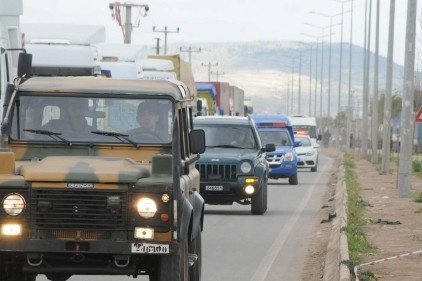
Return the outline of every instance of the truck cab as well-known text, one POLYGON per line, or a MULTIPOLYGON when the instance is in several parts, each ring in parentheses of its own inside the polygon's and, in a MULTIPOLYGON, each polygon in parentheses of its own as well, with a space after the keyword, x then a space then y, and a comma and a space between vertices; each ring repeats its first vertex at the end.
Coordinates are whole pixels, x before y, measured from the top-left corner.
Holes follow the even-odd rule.
POLYGON ((38 274, 45 274, 49 280, 66 280, 73 275, 149 275, 150 280, 200 280, 201 266, 201 237, 204 215, 204 201, 199 192, 199 173, 194 164, 205 149, 205 136, 203 131, 193 129, 192 98, 186 86, 182 82, 162 80, 158 81, 109 79, 98 77, 33 77, 18 80, 7 93, 5 103, 6 113, 1 125, 0 152, 0 203, 0 280, 34 280, 38 274), (151 133, 136 131, 143 128, 143 120, 137 119, 138 107, 147 102, 153 104, 159 114, 157 119, 164 139, 151 133), (73 122, 74 117, 79 123, 73 122))
POLYGON ((268 115, 252 114, 252 118, 255 122, 264 145, 270 143, 275 144, 276 150, 267 154, 270 169, 269 174, 269 178, 275 179, 284 178, 288 178, 289 184, 294 185, 298 184, 297 164, 298 158, 294 148, 300 146, 300 142, 296 141, 294 135, 293 128, 289 120, 286 116, 278 114, 279 115, 268 115))

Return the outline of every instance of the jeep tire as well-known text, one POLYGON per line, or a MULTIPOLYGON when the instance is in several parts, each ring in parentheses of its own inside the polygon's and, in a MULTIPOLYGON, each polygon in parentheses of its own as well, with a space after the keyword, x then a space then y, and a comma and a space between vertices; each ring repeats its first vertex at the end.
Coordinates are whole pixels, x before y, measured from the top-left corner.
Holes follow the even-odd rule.
POLYGON ((256 195, 252 197, 251 208, 251 213, 254 215, 263 215, 266 211, 267 199, 266 184, 263 184, 256 195))
POLYGON ((188 259, 188 243, 185 237, 180 243, 176 252, 168 255, 164 255, 160 257, 159 262, 158 270, 153 273, 153 275, 150 275, 150 281, 188 281, 188 272, 189 268, 188 259))

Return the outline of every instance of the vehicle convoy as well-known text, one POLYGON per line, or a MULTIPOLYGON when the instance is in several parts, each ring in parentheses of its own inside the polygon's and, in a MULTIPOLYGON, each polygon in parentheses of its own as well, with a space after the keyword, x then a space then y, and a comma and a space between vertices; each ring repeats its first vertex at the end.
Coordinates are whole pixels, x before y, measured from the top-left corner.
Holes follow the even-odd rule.
POLYGON ((252 114, 252 118, 255 122, 258 128, 260 136, 264 145, 270 143, 275 144, 275 151, 268 153, 267 157, 270 169, 269 174, 269 178, 275 179, 284 178, 288 178, 289 184, 294 185, 298 184, 297 166, 298 158, 294 148, 300 146, 300 142, 296 141, 294 135, 293 128, 289 120, 286 116, 278 114, 271 115, 252 114))
POLYGON ((267 211, 267 190, 269 167, 266 157, 267 152, 275 151, 275 146, 271 144, 262 145, 257 129, 252 119, 247 117, 223 116, 199 116, 194 119, 194 128, 204 130, 206 138, 206 151, 201 156, 196 165, 200 173, 200 193, 207 204, 220 205, 231 205, 235 202, 244 205, 251 205, 251 214, 262 215, 267 211))
MULTIPOLYGON (((177 280, 200 280, 201 268, 201 234, 204 216, 204 201, 199 192, 199 173, 195 166, 198 155, 205 150, 205 136, 202 130, 193 130, 192 113, 193 98, 185 85, 177 81, 157 80, 125 80, 96 77, 32 77, 19 79, 10 87, 5 99, 5 115, 1 125, 0 154, 0 230, 0 280, 35 280, 37 274, 45 274, 49 280, 62 281, 73 275, 149 275, 150 280, 160 281, 177 280), (155 120, 159 129, 154 132, 148 131, 145 124, 147 120, 155 120), (139 118, 142 109, 157 113, 154 118, 139 118)), ((19 65, 27 68, 17 70, 21 77, 29 74, 30 63, 24 59, 29 55, 21 54, 24 60, 19 65)))
POLYGON ((298 158, 297 166, 299 169, 304 168, 310 168, 310 172, 316 172, 318 165, 318 149, 320 146, 319 144, 314 142, 308 135, 295 135, 295 140, 300 141, 301 145, 295 148, 298 158))

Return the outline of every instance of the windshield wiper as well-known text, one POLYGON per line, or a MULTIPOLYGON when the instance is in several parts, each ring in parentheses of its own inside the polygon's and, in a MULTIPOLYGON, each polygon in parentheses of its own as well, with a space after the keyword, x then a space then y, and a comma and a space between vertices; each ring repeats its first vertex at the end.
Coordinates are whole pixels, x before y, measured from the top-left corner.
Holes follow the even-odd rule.
POLYGON ((114 137, 124 143, 125 143, 125 141, 130 143, 136 146, 137 146, 137 143, 128 138, 129 135, 115 132, 109 131, 91 131, 91 133, 99 135, 114 137))
POLYGON ((243 149, 245 148, 237 146, 231 145, 216 145, 214 146, 207 146, 205 147, 214 148, 234 148, 243 149))
POLYGON ((35 129, 24 129, 23 131, 32 133, 36 134, 45 135, 49 136, 50 138, 56 141, 61 141, 69 145, 72 143, 59 135, 62 135, 62 133, 45 130, 35 129))

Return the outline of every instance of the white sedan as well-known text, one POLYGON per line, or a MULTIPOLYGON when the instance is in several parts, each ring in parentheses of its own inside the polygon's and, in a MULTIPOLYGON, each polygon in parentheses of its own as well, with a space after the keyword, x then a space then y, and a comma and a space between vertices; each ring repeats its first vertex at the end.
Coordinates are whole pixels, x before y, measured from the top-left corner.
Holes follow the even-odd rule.
POLYGON ((319 144, 313 142, 309 136, 307 135, 295 135, 295 141, 297 140, 301 142, 301 146, 295 147, 296 152, 298 157, 297 167, 300 168, 310 168, 311 172, 315 172, 317 171, 318 159, 318 152, 319 144))

